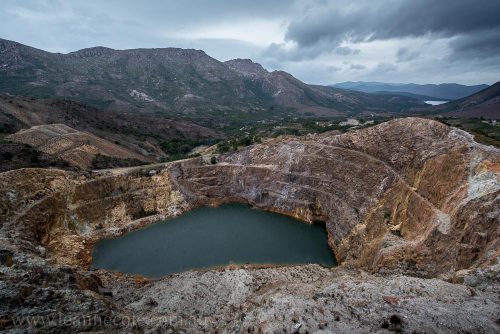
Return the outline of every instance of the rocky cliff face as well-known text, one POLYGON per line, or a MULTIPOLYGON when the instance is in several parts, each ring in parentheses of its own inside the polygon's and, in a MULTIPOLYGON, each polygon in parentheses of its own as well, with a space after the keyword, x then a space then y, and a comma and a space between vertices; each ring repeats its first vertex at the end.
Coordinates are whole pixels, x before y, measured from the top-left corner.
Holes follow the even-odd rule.
MULTIPOLYGON (((68 298, 76 298, 90 310, 100 309, 104 315, 113 312, 122 317, 138 315, 138 329, 165 329, 195 331, 306 331, 319 330, 365 332, 395 330, 432 332, 458 331, 491 332, 497 330, 499 234, 500 155, 498 150, 477 144, 464 132, 430 120, 410 118, 388 122, 378 126, 341 135, 322 134, 305 137, 282 137, 219 157, 216 165, 199 158, 145 168, 118 169, 99 176, 44 169, 23 169, 0 174, 2 237, 4 251, 12 255, 13 267, 1 267, 7 287, 1 290, 9 305, 0 310, 8 323, 8 315, 37 314, 36 306, 45 290, 37 290, 27 278, 35 267, 45 285, 57 292, 69 288, 67 295, 51 301, 56 309, 65 308, 77 317, 84 311, 67 306, 68 298), (316 266, 298 266, 283 268, 247 269, 184 273, 154 281, 103 272, 88 272, 92 245, 100 238, 124 233, 159 219, 179 214, 196 206, 213 205, 231 201, 245 202, 260 208, 298 217, 306 222, 325 224, 330 245, 342 267, 325 270, 316 266), (25 286, 31 287, 31 293, 15 290, 25 286), (466 285, 453 285, 444 281, 462 283, 466 285)), ((87 330, 103 327, 92 325, 87 330)))

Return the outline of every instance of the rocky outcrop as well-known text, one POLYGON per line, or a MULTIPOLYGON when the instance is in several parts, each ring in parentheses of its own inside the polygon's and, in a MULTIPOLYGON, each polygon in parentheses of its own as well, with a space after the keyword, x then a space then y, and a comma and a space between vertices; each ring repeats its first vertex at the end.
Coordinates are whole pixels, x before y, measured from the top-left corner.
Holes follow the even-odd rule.
MULTIPOLYGON (((124 168, 92 175, 45 169, 21 169, 0 174, 2 248, 13 254, 11 270, 2 266, 3 280, 16 287, 34 285, 23 278, 37 267, 49 281, 45 284, 55 290, 67 289, 69 294, 54 303, 60 307, 74 297, 91 309, 100 308, 122 318, 137 316, 135 328, 180 331, 311 331, 319 329, 344 332, 403 331, 443 332, 452 331, 493 332, 498 329, 498 292, 500 157, 499 150, 478 144, 466 133, 431 120, 408 118, 388 122, 378 126, 341 135, 324 134, 305 137, 279 137, 218 158, 216 164, 197 158, 148 167, 124 168), (294 216, 308 223, 325 224, 331 246, 341 266, 334 269, 305 266, 189 272, 153 281, 100 271, 88 273, 92 245, 100 238, 121 234, 162 218, 171 217, 197 206, 218 204, 231 201, 244 202, 259 208, 294 216), (69 283, 65 279, 60 270, 73 277, 69 283)), ((1 314, 31 312, 39 315, 30 303, 11 304, 1 314)), ((29 295, 21 290, 21 300, 37 305, 43 292, 35 289, 29 295)), ((2 291, 4 300, 12 301, 16 294, 11 288, 2 291)), ((94 324, 84 330, 104 328, 94 324)), ((110 326, 119 331, 122 325, 110 326)))

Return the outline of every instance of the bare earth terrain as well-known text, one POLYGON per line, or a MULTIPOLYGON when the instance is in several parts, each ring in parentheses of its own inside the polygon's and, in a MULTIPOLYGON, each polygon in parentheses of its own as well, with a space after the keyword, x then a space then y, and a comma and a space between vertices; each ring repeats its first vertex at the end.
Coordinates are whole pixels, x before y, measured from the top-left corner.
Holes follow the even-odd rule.
POLYGON ((139 162, 148 162, 149 158, 119 146, 113 143, 95 136, 89 133, 78 131, 63 124, 36 125, 26 130, 20 130, 20 131, 7 137, 11 141, 27 144, 34 147, 40 151, 51 155, 59 159, 66 161, 71 165, 86 169, 90 168, 94 159, 98 154, 121 159, 134 159, 139 162))

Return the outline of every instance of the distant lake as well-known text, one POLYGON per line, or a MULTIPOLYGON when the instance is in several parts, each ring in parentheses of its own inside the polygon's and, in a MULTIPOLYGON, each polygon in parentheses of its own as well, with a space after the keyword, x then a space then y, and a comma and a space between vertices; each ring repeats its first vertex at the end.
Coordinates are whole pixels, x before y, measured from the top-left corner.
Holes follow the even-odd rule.
POLYGON ((195 209, 181 216, 168 220, 159 222, 147 227, 127 234, 123 236, 99 241, 93 251, 92 267, 151 277, 158 277, 195 268, 205 268, 230 264, 298 264, 315 263, 327 266, 336 266, 336 260, 327 242, 327 234, 324 226, 306 224, 288 216, 257 210, 245 205, 229 204, 214 208, 207 207, 195 209))
POLYGON ((450 101, 423 101, 427 104, 434 105, 434 106, 436 105, 440 105, 448 102, 450 101))

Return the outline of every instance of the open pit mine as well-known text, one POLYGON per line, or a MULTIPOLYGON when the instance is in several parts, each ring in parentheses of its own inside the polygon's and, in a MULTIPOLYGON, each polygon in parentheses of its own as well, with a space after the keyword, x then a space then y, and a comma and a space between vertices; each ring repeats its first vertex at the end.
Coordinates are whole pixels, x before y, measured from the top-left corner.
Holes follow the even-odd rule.
POLYGON ((284 136, 218 156, 215 161, 203 156, 169 163, 92 172, 67 171, 58 169, 26 168, 0 173, 0 329, 15 332, 49 332, 218 333, 500 333, 500 181, 500 149, 476 143, 469 133, 428 119, 403 118, 339 135, 329 132, 302 137, 284 136), (227 203, 244 203, 258 209, 291 216, 305 223, 323 225, 338 266, 326 267, 315 264, 293 265, 270 265, 234 264, 222 267, 195 269, 154 279, 140 276, 91 268, 93 248, 99 240, 123 235, 161 220, 181 215, 195 208, 220 205, 227 203))

